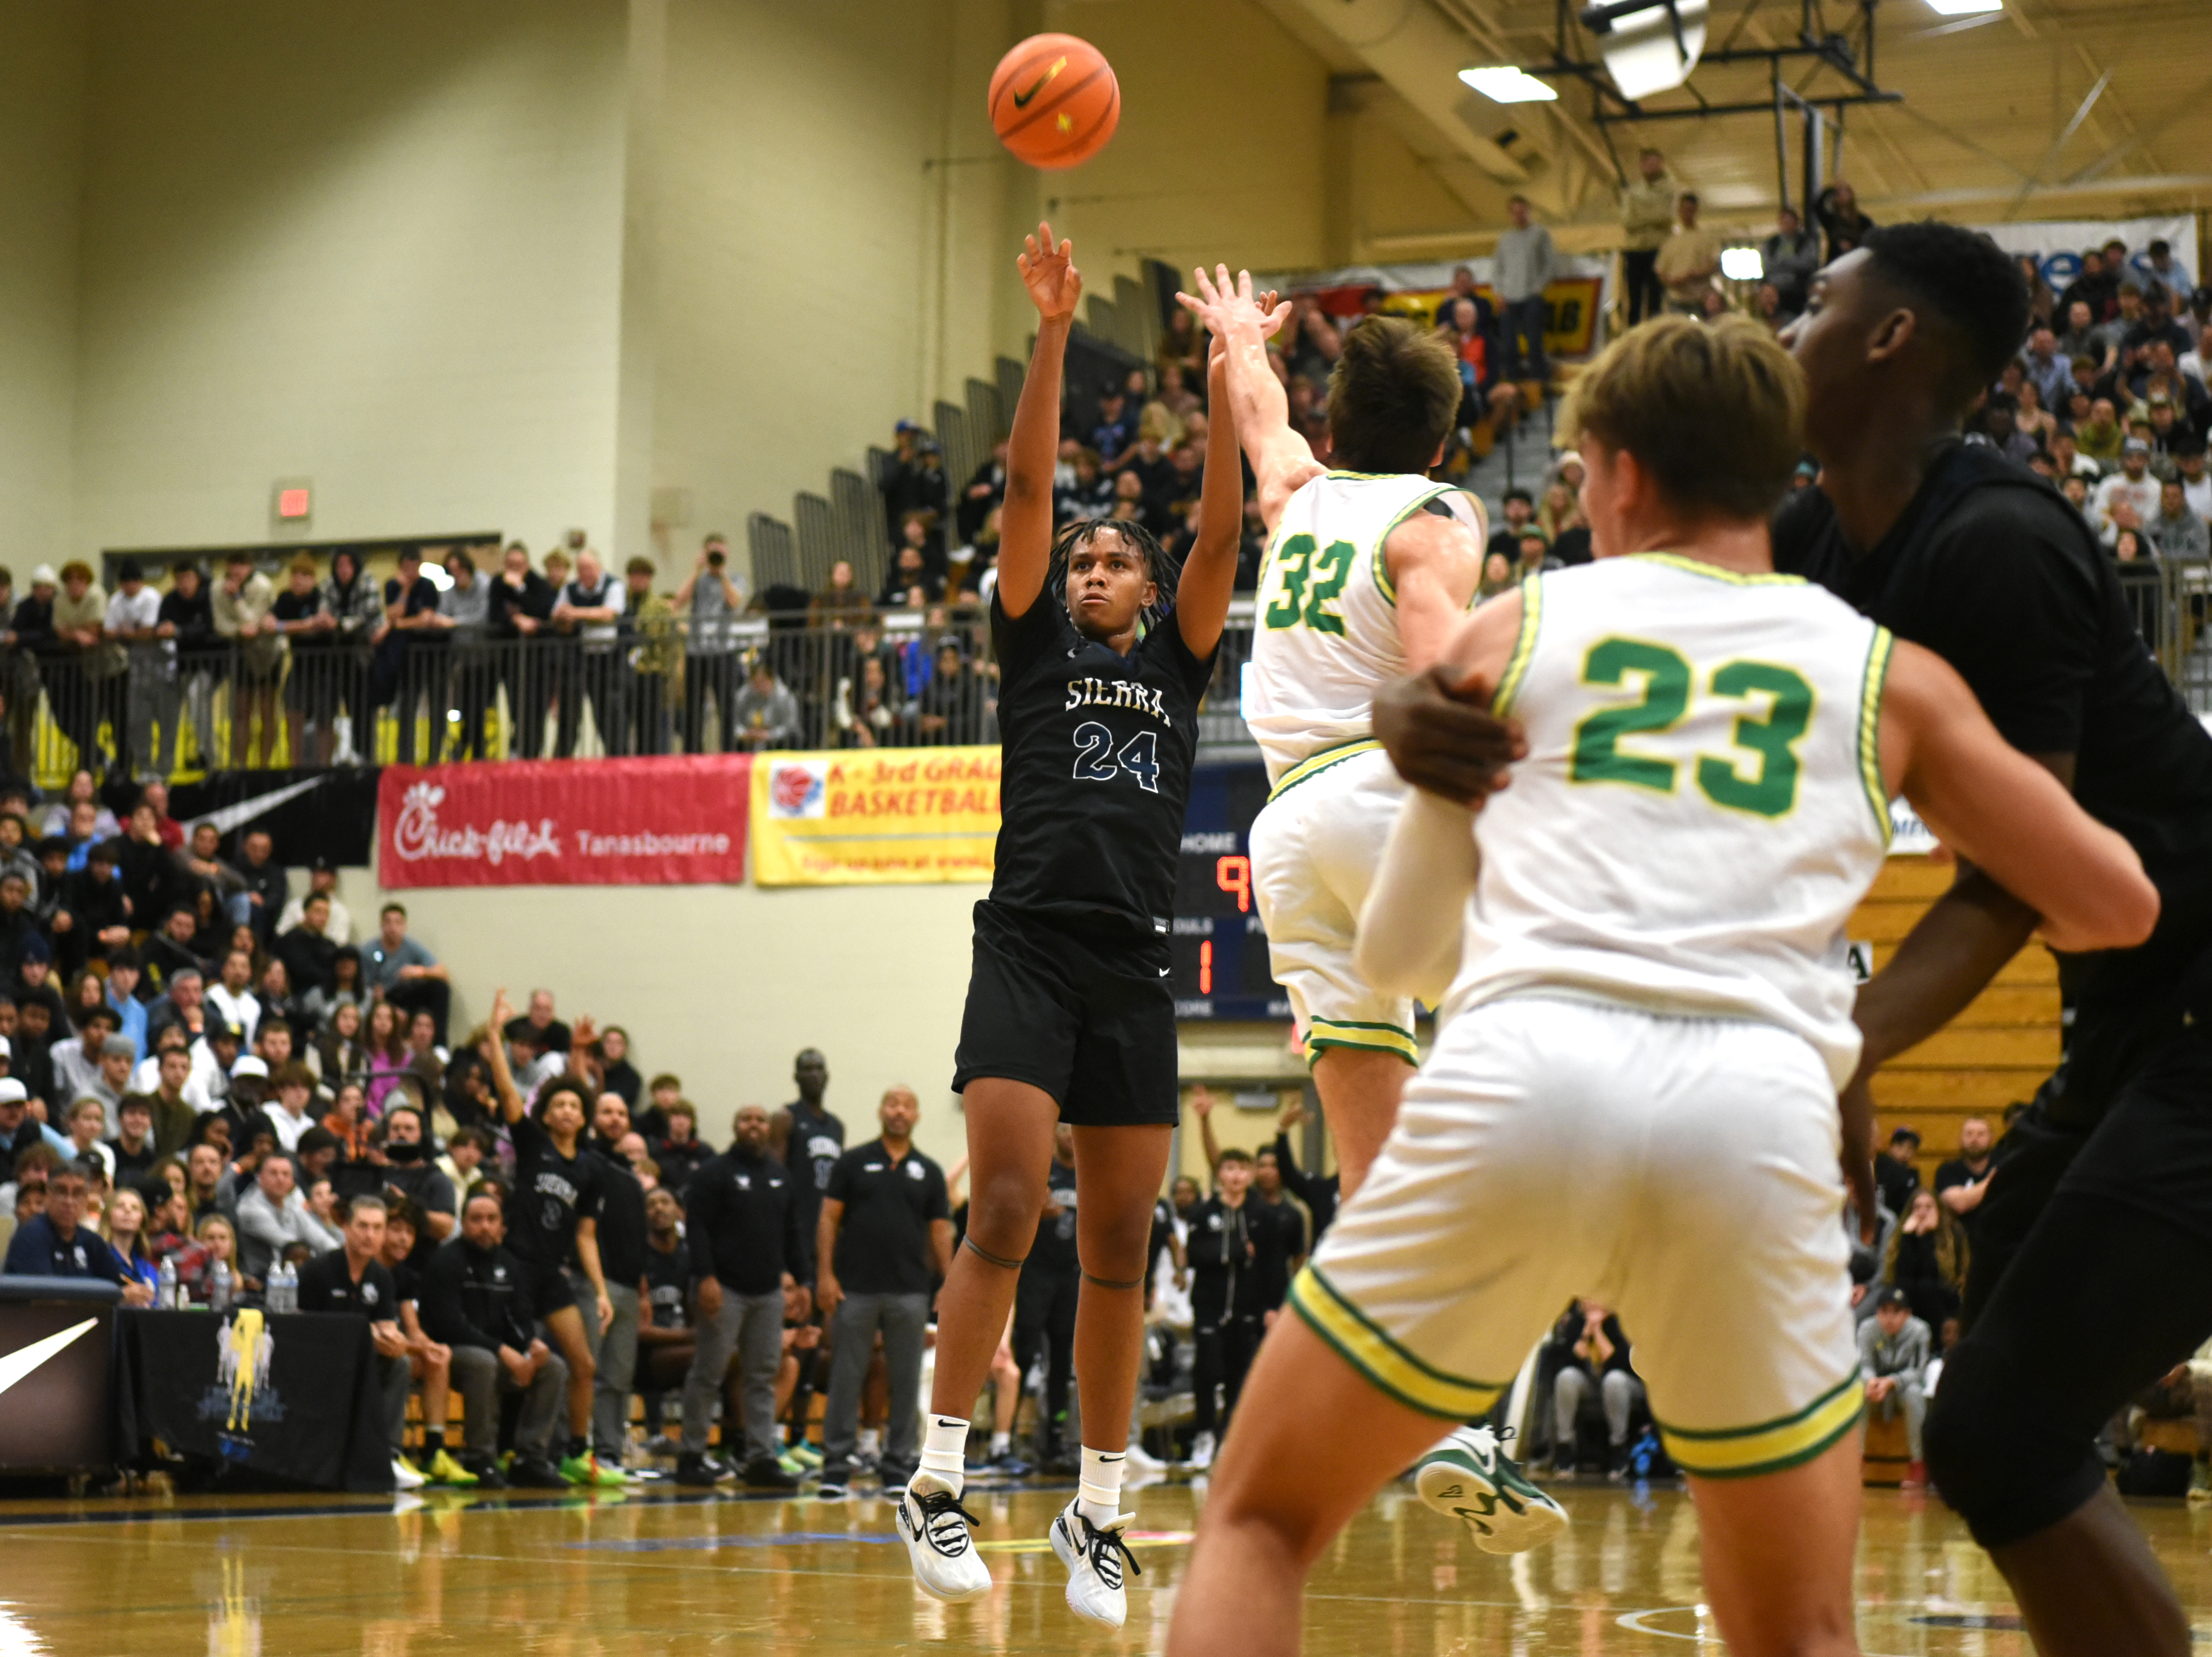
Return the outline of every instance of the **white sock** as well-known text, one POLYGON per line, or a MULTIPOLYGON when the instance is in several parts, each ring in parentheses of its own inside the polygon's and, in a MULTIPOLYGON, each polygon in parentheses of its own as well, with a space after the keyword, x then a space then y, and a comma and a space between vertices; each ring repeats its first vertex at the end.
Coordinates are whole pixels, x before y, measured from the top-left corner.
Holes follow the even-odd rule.
POLYGON ((990 1442, 990 1453, 994 1458, 1006 1455, 1011 1451, 1011 1434, 1006 1432, 994 1432, 990 1442))
POLYGON ((866 1455, 878 1455, 880 1450, 880 1429, 863 1429, 859 1432, 857 1449, 860 1454, 866 1455))
POLYGON ((1119 1498, 1126 1462, 1126 1452, 1100 1452, 1085 1446, 1081 1451, 1078 1512, 1098 1527, 1109 1522, 1119 1513, 1119 1498))
POLYGON ((962 1493, 964 1483, 964 1452, 970 1423, 965 1419, 931 1413, 915 1480, 929 1480, 930 1487, 941 1489, 957 1496, 962 1493))
POLYGON ((780 1449, 787 1444, 787 1428, 786 1424, 779 1423, 773 1429, 773 1441, 780 1449))

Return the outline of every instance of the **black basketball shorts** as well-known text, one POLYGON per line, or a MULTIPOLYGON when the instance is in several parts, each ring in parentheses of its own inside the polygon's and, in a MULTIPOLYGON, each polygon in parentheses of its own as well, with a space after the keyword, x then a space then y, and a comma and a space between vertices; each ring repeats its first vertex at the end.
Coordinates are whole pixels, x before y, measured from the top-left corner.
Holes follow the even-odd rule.
POLYGON ((1175 1124, 1179 1119, 1178 1059, 1168 940, 1109 941, 985 899, 975 905, 972 971, 951 1088, 959 1092, 979 1077, 1006 1078, 1036 1086, 1054 1099, 1065 1123, 1089 1126, 1175 1124))

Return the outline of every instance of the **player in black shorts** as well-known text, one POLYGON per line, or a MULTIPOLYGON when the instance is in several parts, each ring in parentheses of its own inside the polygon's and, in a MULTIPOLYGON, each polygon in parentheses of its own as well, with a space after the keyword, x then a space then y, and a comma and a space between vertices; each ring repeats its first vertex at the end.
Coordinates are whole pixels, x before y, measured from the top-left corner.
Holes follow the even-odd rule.
MULTIPOLYGON (((1824 471, 1777 517, 1775 565, 1824 584, 1897 634, 1936 650, 1962 673, 2005 737, 2069 782, 2088 812, 2129 839, 2161 895, 2160 924, 2141 947, 2059 961, 2074 1017, 2063 1067, 2012 1132, 1978 1212, 1961 1342, 1948 1360, 1925 1436, 1931 1474, 2004 1574, 2043 1654, 2181 1654, 2191 1650, 2190 1624, 2149 1549, 2109 1488, 2093 1438, 2120 1406, 2212 1335, 2212 743, 2144 646, 2110 560, 2069 502, 2026 468, 1957 436, 1961 417, 2026 337, 2028 300, 2009 258, 1984 237, 1949 225, 1885 227, 1819 274, 1790 344, 1809 381, 1808 435, 1824 471)), ((1863 1214, 1870 1212, 1871 1071, 1947 1023, 2028 939, 2036 917, 1978 871, 1966 867, 1859 998, 1866 1056, 1846 1103, 1863 1214)))
MULTIPOLYGON (((540 1290, 535 1309, 568 1366, 570 1438, 558 1470, 572 1484, 617 1486, 628 1481, 621 1468, 599 1462, 592 1454, 590 1438, 596 1367, 584 1327, 579 1295, 589 1292, 593 1302, 589 1309, 602 1335, 612 1321, 613 1307, 605 1291, 596 1238, 603 1167, 584 1135, 592 1105, 583 1084, 565 1073, 547 1082, 528 1111, 514 1079, 503 1042, 496 1038, 514 1012, 502 987, 495 995, 489 1027, 495 1035, 485 1045, 495 1088, 516 1153, 516 1178, 507 1210, 507 1247, 532 1264, 540 1290)), ((580 1052, 590 1041, 587 1022, 579 1019, 576 1043, 580 1052)))
POLYGON ((1069 1123, 1075 1138, 1077 1247, 1082 1274, 1074 1344, 1084 1440, 1079 1495, 1054 1521, 1050 1539, 1070 1575, 1067 1599, 1080 1616, 1117 1627, 1125 1617, 1120 1485, 1141 1346, 1146 1251, 1178 1112, 1176 1024, 1168 971, 1175 880, 1197 735, 1196 719, 1231 598, 1242 507, 1240 458, 1225 396, 1213 400, 1198 539, 1179 577, 1153 538, 1134 522, 1088 520, 1052 535, 1052 489, 1066 342, 1082 283, 1068 247, 1042 225, 1018 264, 1041 321, 1012 427, 992 626, 1001 673, 1002 817, 992 895, 975 908, 974 965, 952 1086, 963 1094, 972 1178, 969 1228, 939 1299, 932 1416, 919 1471, 900 1497, 897 1519, 922 1587, 943 1599, 968 1599, 991 1587, 959 1505, 969 1418, 1006 1320, 1043 1206, 1056 1124, 1069 1123))

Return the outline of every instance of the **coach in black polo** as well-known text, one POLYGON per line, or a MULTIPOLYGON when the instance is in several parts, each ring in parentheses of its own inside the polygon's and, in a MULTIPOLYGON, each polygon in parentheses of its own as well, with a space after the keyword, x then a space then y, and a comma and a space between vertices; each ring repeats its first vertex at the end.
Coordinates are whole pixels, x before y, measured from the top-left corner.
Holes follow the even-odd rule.
POLYGON ((898 1085, 885 1092, 879 1107, 880 1138, 846 1151, 833 1167, 817 1223, 817 1302, 831 1316, 832 1369, 824 1422, 824 1462, 820 1494, 842 1495, 848 1483, 857 1438, 860 1398, 878 1332, 883 1336, 890 1399, 889 1432, 881 1472, 886 1490, 902 1484, 918 1465, 917 1431, 921 1367, 932 1290, 950 1266, 954 1238, 943 1170, 911 1144, 921 1108, 913 1090, 898 1085))

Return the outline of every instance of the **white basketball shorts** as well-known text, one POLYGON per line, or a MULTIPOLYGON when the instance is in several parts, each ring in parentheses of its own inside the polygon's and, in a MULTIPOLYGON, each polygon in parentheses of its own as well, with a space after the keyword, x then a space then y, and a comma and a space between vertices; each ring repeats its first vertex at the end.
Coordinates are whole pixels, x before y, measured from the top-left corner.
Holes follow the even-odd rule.
POLYGON ((1387 1395, 1440 1419, 1468 1419, 1487 1410, 1514 1378, 1528 1350, 1577 1297, 1617 1312, 1668 1454, 1687 1473, 1716 1478, 1778 1472, 1816 1456, 1856 1426, 1863 1403, 1848 1283, 1836 1092, 1820 1057, 1802 1038, 1765 1023, 1653 1014, 1620 1005, 1530 994, 1481 1005, 1450 1023, 1407 1092, 1395 1128, 1371 1172, 1291 1288, 1291 1302, 1304 1320, 1387 1395))

